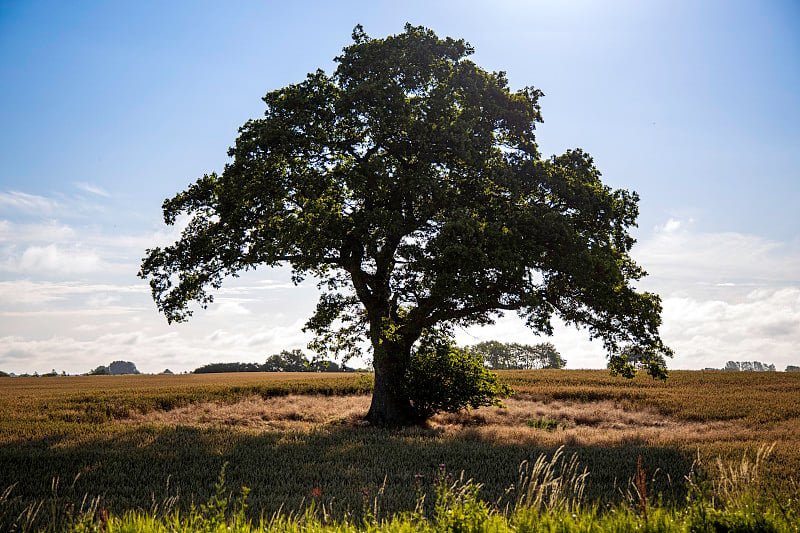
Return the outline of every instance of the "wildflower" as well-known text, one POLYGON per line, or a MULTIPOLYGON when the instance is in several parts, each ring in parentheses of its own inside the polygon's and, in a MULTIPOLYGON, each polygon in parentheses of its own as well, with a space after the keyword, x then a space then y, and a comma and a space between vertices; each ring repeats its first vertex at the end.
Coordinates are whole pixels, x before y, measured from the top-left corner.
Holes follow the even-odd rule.
POLYGON ((321 488, 318 486, 311 489, 310 493, 312 497, 316 498, 320 498, 322 496, 322 492, 321 488))

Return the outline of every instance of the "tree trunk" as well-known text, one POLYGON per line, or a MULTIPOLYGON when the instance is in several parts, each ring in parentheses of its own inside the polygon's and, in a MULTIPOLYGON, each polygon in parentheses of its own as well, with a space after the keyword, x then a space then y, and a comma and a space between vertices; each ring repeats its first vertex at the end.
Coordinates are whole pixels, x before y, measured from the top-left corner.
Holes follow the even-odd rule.
POLYGON ((410 358, 410 347, 406 348, 402 346, 384 341, 377 346, 373 346, 374 356, 374 386, 371 404, 366 420, 372 424, 380 426, 399 426, 411 424, 415 422, 410 401, 404 389, 406 367, 410 358))

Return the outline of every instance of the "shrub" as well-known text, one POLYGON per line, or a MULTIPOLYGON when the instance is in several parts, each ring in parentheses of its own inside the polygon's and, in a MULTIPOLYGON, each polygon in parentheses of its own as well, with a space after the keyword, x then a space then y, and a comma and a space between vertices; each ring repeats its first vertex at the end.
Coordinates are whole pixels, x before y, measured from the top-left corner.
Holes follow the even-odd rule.
POLYGON ((441 335, 428 334, 423 336, 418 347, 412 351, 411 358, 405 381, 408 396, 411 401, 415 414, 420 420, 424 420, 441 411, 456 412, 468 407, 475 408, 492 405, 503 407, 501 398, 514 393, 509 387, 498 383, 496 374, 489 371, 483 366, 482 358, 454 345, 451 340, 441 335))

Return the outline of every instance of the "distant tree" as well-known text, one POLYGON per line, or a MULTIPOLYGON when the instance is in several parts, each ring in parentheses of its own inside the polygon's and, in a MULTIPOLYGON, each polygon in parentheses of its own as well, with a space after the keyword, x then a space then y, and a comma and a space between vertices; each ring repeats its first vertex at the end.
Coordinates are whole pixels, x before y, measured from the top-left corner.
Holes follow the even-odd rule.
POLYGON ((170 375, 175 374, 168 368, 163 371, 160 373, 166 375, 170 375))
POLYGON ((565 367, 567 362, 562 358, 560 354, 552 343, 548 342, 544 343, 540 343, 533 346, 534 355, 533 360, 537 366, 531 367, 534 368, 561 369, 565 367))
POLYGON ((787 372, 800 372, 800 366, 792 365, 788 365, 785 370, 787 372))
POLYGON ((125 361, 115 361, 110 363, 108 367, 109 373, 113 375, 140 374, 140 373, 133 362, 125 361))
POLYGON ((744 361, 742 362, 728 361, 723 370, 730 370, 734 371, 738 370, 745 371, 763 372, 772 371, 776 371, 776 368, 774 364, 767 364, 757 361, 744 361))
POLYGON ((226 373, 249 372, 260 372, 265 371, 261 364, 253 363, 241 363, 236 362, 232 363, 211 363, 198 368, 193 371, 197 374, 212 373, 226 373))
POLYGON ((480 342, 469 348, 471 352, 482 357, 484 364, 490 368, 495 369, 510 369, 516 367, 516 361, 508 345, 495 340, 480 342))
POLYGON ((309 361, 300 349, 294 349, 290 351, 284 349, 278 354, 274 354, 267 359, 264 367, 265 371, 272 372, 303 372, 308 370, 307 366, 309 361))
POLYGON ((89 372, 89 375, 109 375, 110 373, 109 368, 105 366, 102 365, 97 367, 89 372))
POLYGON ((564 368, 566 362, 551 342, 530 345, 515 343, 503 343, 493 340, 479 343, 470 347, 470 352, 481 357, 485 365, 492 369, 519 369, 564 368))
POLYGON ((0 372, 0 377, 10 377, 8 373, 1 371, 0 372))
POLYGON ((299 349, 290 350, 284 350, 267 358, 263 365, 256 363, 211 363, 195 369, 193 373, 223 373, 246 372, 330 372, 351 371, 352 369, 329 360, 315 359, 310 359, 299 349))

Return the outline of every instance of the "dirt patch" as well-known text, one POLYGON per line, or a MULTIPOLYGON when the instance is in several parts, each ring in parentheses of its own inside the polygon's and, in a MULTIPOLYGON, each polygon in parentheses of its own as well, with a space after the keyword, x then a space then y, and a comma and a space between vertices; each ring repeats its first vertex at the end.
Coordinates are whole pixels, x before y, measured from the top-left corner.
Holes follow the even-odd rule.
MULTIPOLYGON (((675 420, 651 409, 636 408, 630 404, 611 401, 583 402, 562 401, 544 402, 518 398, 505 399, 506 409, 486 407, 454 414, 438 414, 427 424, 430 429, 447 437, 462 437, 501 442, 529 442, 541 445, 657 445, 754 438, 753 430, 734 421, 696 422, 675 420)), ((233 404, 202 403, 166 411, 155 411, 144 414, 135 414, 120 423, 137 425, 146 423, 208 427, 223 427, 242 430, 267 431, 306 431, 316 428, 344 425, 358 426, 369 407, 370 396, 325 396, 292 395, 266 399, 254 396, 233 404)))

